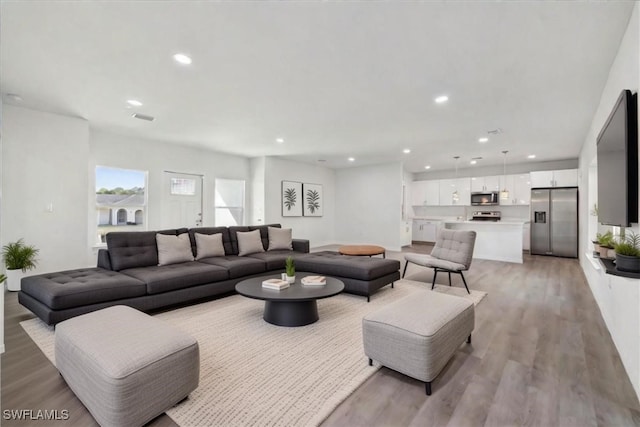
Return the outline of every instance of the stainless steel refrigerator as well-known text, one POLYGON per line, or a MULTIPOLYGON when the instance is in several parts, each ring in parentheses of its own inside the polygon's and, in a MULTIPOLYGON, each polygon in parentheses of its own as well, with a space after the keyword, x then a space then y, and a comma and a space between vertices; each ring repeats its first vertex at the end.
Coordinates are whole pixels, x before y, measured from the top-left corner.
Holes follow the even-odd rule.
POLYGON ((548 255, 577 258, 578 252, 578 188, 545 188, 543 189, 532 189, 530 202, 531 210, 531 254, 548 255))

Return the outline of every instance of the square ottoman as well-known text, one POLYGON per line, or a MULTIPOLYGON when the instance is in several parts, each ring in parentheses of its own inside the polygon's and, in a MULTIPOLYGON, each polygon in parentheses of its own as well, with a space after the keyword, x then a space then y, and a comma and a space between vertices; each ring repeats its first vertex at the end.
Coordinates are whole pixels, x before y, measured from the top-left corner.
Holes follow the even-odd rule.
POLYGON ((426 291, 413 294, 391 304, 363 318, 363 335, 364 351, 371 365, 374 359, 384 366, 424 382, 427 396, 431 394, 431 383, 444 367, 460 345, 466 340, 471 343, 471 333, 474 328, 474 305, 470 300, 433 291, 426 291))
POLYGON ((58 324, 55 333, 55 354, 57 368, 69 386, 101 426, 141 426, 161 414, 183 399, 199 385, 199 349, 197 341, 187 334, 161 320, 154 318, 127 306, 115 306, 66 320, 58 324))

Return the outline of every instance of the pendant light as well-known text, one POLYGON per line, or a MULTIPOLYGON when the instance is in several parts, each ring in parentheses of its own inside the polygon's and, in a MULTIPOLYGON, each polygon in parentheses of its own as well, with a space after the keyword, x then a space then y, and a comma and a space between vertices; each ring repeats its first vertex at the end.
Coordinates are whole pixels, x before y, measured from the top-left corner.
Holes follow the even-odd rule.
POLYGON ((459 157, 459 156, 454 156, 455 161, 456 159, 455 170, 455 189, 453 193, 452 194, 452 200, 453 204, 457 204, 459 200, 459 194, 457 190, 458 165, 459 157))
POLYGON ((504 186, 500 193, 500 196, 501 200, 508 200, 509 198, 509 192, 506 187, 506 157, 508 152, 509 151, 506 150, 502 151, 503 155, 504 155, 503 166, 503 170, 504 186))

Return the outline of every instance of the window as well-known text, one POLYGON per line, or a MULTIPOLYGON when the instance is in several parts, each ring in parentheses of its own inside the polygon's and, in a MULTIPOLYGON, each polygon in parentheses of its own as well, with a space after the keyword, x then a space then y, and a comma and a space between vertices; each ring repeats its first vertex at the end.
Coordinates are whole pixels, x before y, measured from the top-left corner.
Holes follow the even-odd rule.
POLYGON ((96 166, 96 190, 97 236, 97 243, 104 243, 106 234, 111 231, 145 230, 146 224, 147 199, 145 190, 147 173, 143 171, 122 169, 102 166, 96 166))
POLYGON ((171 178, 170 183, 170 193, 173 195, 187 195, 192 196, 196 194, 196 179, 176 178, 171 178))
POLYGON ((215 226, 230 226, 243 225, 244 219, 245 180, 215 179, 215 226))

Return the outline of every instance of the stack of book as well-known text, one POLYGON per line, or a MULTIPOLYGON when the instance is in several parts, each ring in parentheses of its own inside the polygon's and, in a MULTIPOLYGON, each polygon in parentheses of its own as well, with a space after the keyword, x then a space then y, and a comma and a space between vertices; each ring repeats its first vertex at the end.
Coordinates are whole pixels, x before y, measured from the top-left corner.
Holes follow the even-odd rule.
POLYGON ((319 286, 326 285, 326 280, 325 276, 307 276, 301 279, 301 281, 303 285, 312 286, 319 286))
POLYGON ((264 280, 262 283, 262 287, 264 288, 276 290, 281 290, 289 287, 290 286, 288 282, 280 279, 267 279, 269 280, 264 280))

